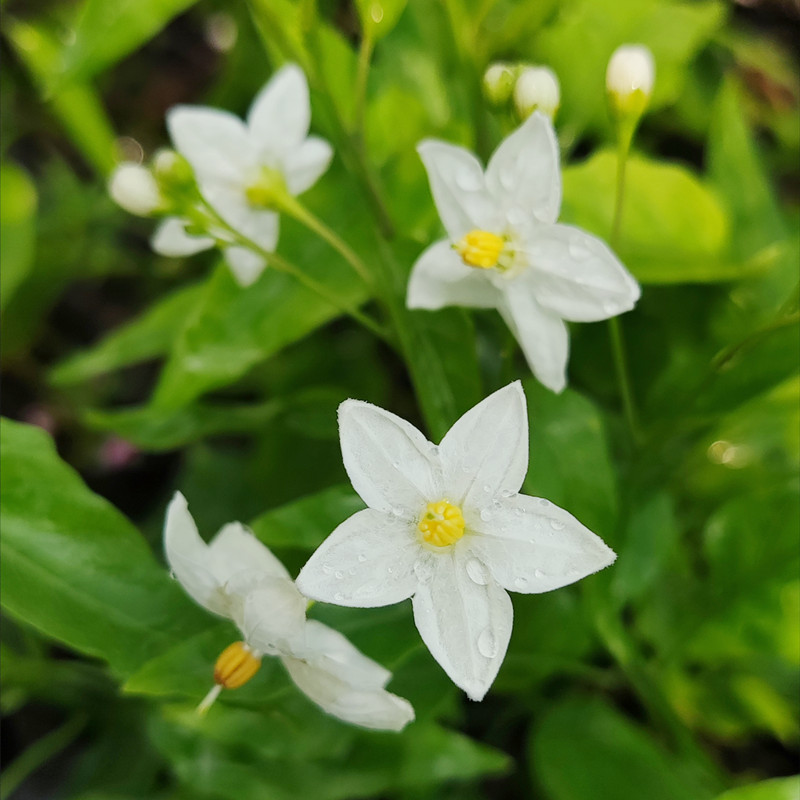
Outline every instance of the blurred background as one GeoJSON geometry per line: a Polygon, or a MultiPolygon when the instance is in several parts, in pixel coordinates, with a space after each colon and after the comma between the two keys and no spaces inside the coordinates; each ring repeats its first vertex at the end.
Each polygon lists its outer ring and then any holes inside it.
{"type": "MultiPolygon", "coordinates": [[[[10,800],[132,800],[136,798],[459,798],[796,800],[800,647],[798,224],[800,217],[800,11],[794,2],[699,0],[468,0],[389,2],[3,0],[0,85],[3,416],[47,433],[58,457],[40,432],[14,427],[3,449],[2,790],[10,800]],[[548,65],[561,81],[561,106],[555,119],[564,163],[564,219],[608,238],[614,197],[613,128],[605,100],[605,64],[617,45],[644,42],[656,56],[656,85],[630,160],[620,257],[644,286],[639,307],[621,320],[642,432],[637,439],[626,429],[604,322],[573,327],[569,390],[557,397],[536,384],[495,312],[417,312],[406,317],[431,365],[402,356],[281,276],[268,274],[250,290],[238,290],[215,252],[170,260],[149,249],[152,221],[129,216],[109,199],[105,179],[119,160],[145,161],[168,142],[163,115],[174,103],[210,104],[242,115],[273,70],[287,59],[303,64],[312,87],[313,128],[332,141],[338,154],[330,171],[304,199],[371,264],[387,256],[396,271],[377,272],[400,298],[410,265],[440,229],[415,144],[432,135],[470,146],[484,159],[518,122],[511,107],[495,108],[481,94],[481,76],[494,60],[548,65]],[[517,377],[524,378],[531,414],[531,468],[524,490],[561,504],[606,539],[621,557],[606,573],[547,596],[513,596],[516,629],[496,684],[481,705],[465,700],[421,647],[406,604],[367,612],[315,607],[313,614],[339,628],[397,675],[390,689],[414,702],[419,720],[398,736],[357,731],[326,717],[292,690],[276,666],[199,721],[190,712],[210,684],[213,660],[234,632],[196,611],[167,578],[159,545],[163,510],[175,488],[184,492],[206,537],[232,519],[247,521],[295,574],[313,548],[358,505],[341,466],[334,409],[346,396],[367,399],[413,421],[434,438],[483,395],[517,377]],[[425,395],[424,378],[439,369],[453,396],[442,408],[425,395]],[[361,57],[369,62],[363,111],[353,101],[361,57]],[[114,537],[137,541],[113,563],[114,537]]],[[[375,307],[335,253],[287,219],[278,249],[349,300],[375,307]]]]}

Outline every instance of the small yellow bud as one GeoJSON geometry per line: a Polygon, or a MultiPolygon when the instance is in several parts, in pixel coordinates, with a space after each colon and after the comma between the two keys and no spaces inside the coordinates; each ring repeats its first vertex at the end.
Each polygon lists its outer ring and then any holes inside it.
{"type": "Polygon", "coordinates": [[[505,239],[493,233],[477,229],[469,232],[454,246],[466,265],[484,269],[494,268],[497,264],[505,246],[505,239]]]}
{"type": "Polygon", "coordinates": [[[460,539],[464,534],[465,524],[461,509],[447,500],[441,500],[427,505],[418,523],[418,529],[422,535],[423,540],[429,544],[439,547],[444,547],[452,544],[460,539]]]}
{"type": "Polygon", "coordinates": [[[255,655],[244,642],[236,642],[227,647],[220,655],[215,665],[214,672],[214,682],[227,689],[239,688],[246,683],[254,676],[261,666],[261,658],[255,655]]]}

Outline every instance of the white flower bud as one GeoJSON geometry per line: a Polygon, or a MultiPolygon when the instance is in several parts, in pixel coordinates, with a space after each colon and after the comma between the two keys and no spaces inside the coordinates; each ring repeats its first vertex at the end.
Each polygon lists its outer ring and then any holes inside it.
{"type": "Polygon", "coordinates": [[[483,86],[484,94],[491,104],[496,106],[500,106],[506,103],[510,97],[514,83],[514,73],[512,69],[507,63],[497,62],[488,67],[483,78],[483,86]]]}
{"type": "Polygon", "coordinates": [[[655,76],[655,65],[652,53],[645,45],[621,45],[612,55],[609,61],[606,74],[606,86],[615,113],[625,116],[632,115],[640,116],[646,107],[652,93],[655,76]]]}
{"type": "Polygon", "coordinates": [[[117,204],[130,213],[140,216],[149,216],[163,206],[164,202],[156,181],[151,172],[144,166],[131,162],[124,162],[117,166],[108,181],[108,189],[112,198],[117,204]]]}
{"type": "Polygon", "coordinates": [[[514,104],[518,115],[523,120],[536,110],[543,112],[552,119],[555,115],[560,105],[560,87],[557,77],[553,71],[546,67],[529,67],[523,70],[516,82],[513,91],[514,104]]]}

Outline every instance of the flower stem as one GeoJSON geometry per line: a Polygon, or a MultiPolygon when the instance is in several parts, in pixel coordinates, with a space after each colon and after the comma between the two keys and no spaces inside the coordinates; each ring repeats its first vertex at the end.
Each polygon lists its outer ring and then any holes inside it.
{"type": "Polygon", "coordinates": [[[371,58],[374,46],[374,26],[370,24],[365,24],[359,49],[357,70],[354,95],[353,134],[363,140],[365,128],[365,118],[367,83],[371,58]]]}
{"type": "MultiPolygon", "coordinates": [[[[608,327],[612,353],[626,420],[632,439],[637,443],[641,440],[637,412],[633,395],[621,326],[617,317],[613,317],[608,320],[608,327]]],[[[618,128],[618,150],[616,180],[615,205],[610,238],[611,248],[616,251],[619,244],[624,197],[626,166],[635,128],[634,126],[621,122],[618,128]]]]}

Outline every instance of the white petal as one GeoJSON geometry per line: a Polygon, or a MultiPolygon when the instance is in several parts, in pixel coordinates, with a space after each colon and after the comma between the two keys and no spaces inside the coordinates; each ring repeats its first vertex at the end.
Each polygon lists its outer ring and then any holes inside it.
{"type": "Polygon", "coordinates": [[[306,623],[305,616],[307,602],[290,579],[275,578],[267,579],[262,578],[259,587],[247,593],[244,598],[242,618],[235,620],[240,627],[248,645],[261,653],[273,655],[288,654],[303,650],[305,646],[306,623]]]}
{"type": "Polygon", "coordinates": [[[568,332],[564,321],[554,313],[540,306],[529,291],[520,291],[518,282],[514,281],[505,293],[499,310],[521,347],[528,363],[534,374],[541,383],[555,392],[561,392],[566,385],[566,367],[569,350],[568,332]]]}
{"type": "Polygon", "coordinates": [[[570,584],[611,564],[617,556],[599,537],[590,531],[569,513],[546,500],[521,495],[502,501],[487,520],[478,520],[471,533],[462,540],[471,551],[489,567],[494,578],[508,590],[526,593],[546,592],[570,584]]]}
{"type": "Polygon", "coordinates": [[[250,143],[246,127],[239,118],[227,112],[211,108],[188,106],[177,106],[169,110],[166,120],[171,139],[177,150],[189,161],[199,179],[207,178],[236,182],[244,180],[257,168],[256,154],[250,143]]]}
{"type": "Polygon", "coordinates": [[[114,169],[108,181],[108,191],[113,200],[121,207],[130,213],[142,216],[149,216],[165,204],[159,188],[151,170],[137,163],[129,162],[123,162],[114,169]]]}
{"type": "Polygon", "coordinates": [[[187,501],[181,493],[176,492],[167,510],[164,532],[164,545],[166,557],[173,574],[193,600],[213,613],[228,616],[227,604],[223,594],[219,591],[222,583],[214,572],[213,558],[210,556],[208,547],[200,536],[195,523],[188,509],[187,501]]]}
{"type": "Polygon", "coordinates": [[[369,403],[348,399],[340,405],[338,412],[340,438],[344,466],[355,490],[370,508],[394,514],[408,520],[415,520],[427,503],[441,498],[440,482],[436,474],[435,448],[413,425],[393,414],[369,403]]]}
{"type": "Polygon", "coordinates": [[[262,543],[241,523],[236,522],[225,525],[209,544],[208,548],[215,564],[215,572],[223,583],[239,571],[255,570],[267,577],[290,579],[289,574],[283,565],[271,552],[267,546],[262,543]]]}
{"type": "Polygon", "coordinates": [[[515,209],[534,216],[543,222],[554,223],[558,217],[561,201],[561,184],[558,143],[550,119],[537,110],[515,131],[501,143],[490,159],[486,173],[486,183],[493,196],[502,202],[507,209],[515,209]]]}
{"type": "Polygon", "coordinates": [[[362,690],[353,687],[320,668],[289,657],[283,657],[282,661],[290,676],[297,686],[317,705],[326,712],[346,722],[369,729],[399,731],[414,719],[414,710],[408,701],[382,689],[362,690]]]}
{"type": "Polygon", "coordinates": [[[414,619],[421,636],[433,656],[457,686],[464,690],[472,700],[481,700],[493,682],[505,656],[513,624],[513,609],[506,591],[489,576],[484,569],[478,570],[471,562],[474,558],[468,549],[460,547],[463,538],[456,546],[432,559],[433,571],[429,581],[421,584],[413,599],[414,619]]]}
{"type": "Polygon", "coordinates": [[[413,267],[408,285],[407,304],[408,308],[421,308],[434,310],[447,306],[496,307],[500,298],[500,294],[483,270],[466,266],[460,257],[453,249],[449,240],[441,240],[427,248],[419,257],[413,267]]]}
{"type": "Polygon", "coordinates": [[[573,226],[557,224],[550,226],[537,226],[530,242],[525,248],[532,266],[521,276],[533,290],[539,303],[565,319],[575,321],[596,321],[615,316],[633,308],[640,295],[639,285],[603,241],[573,226]]]}
{"type": "Polygon", "coordinates": [[[282,170],[289,190],[292,195],[298,195],[311,187],[329,167],[333,154],[333,149],[327,141],[317,137],[309,137],[285,156],[282,163],[282,170]]]}
{"type": "Polygon", "coordinates": [[[311,113],[308,87],[305,76],[300,68],[294,64],[287,64],[278,71],[257,95],[249,111],[247,120],[252,143],[257,148],[261,162],[268,163],[273,159],[287,153],[302,142],[308,131],[311,113]]]}
{"type": "Polygon", "coordinates": [[[207,201],[233,229],[252,241],[268,252],[273,252],[277,244],[279,232],[279,215],[272,211],[255,208],[247,202],[243,187],[214,180],[200,181],[200,190],[207,201]]]}
{"type": "Polygon", "coordinates": [[[492,502],[493,498],[502,492],[515,493],[520,489],[528,467],[528,422],[525,396],[520,382],[516,381],[492,394],[467,412],[453,425],[440,444],[440,454],[445,476],[444,482],[451,501],[461,506],[479,510],[492,502]]]}
{"type": "Polygon", "coordinates": [[[500,209],[487,190],[482,167],[474,155],[460,147],[437,140],[424,140],[418,145],[417,149],[427,171],[432,194],[442,222],[451,240],[458,241],[469,231],[476,229],[498,232],[501,225],[500,209]]]}
{"type": "Polygon", "coordinates": [[[266,266],[266,261],[261,255],[247,248],[237,246],[225,247],[224,254],[227,262],[231,268],[236,280],[240,286],[247,287],[253,284],[260,276],[266,266]]]}
{"type": "Polygon", "coordinates": [[[420,553],[420,546],[416,538],[412,523],[373,509],[367,509],[358,512],[339,525],[311,556],[297,578],[297,586],[306,596],[320,601],[355,607],[376,607],[394,604],[410,597],[415,591],[417,580],[413,569],[420,553]]]}
{"type": "Polygon", "coordinates": [[[176,217],[168,217],[159,224],[151,239],[151,245],[154,251],[163,255],[171,257],[177,257],[191,255],[214,246],[214,239],[206,236],[193,236],[186,232],[187,221],[176,217]]]}

